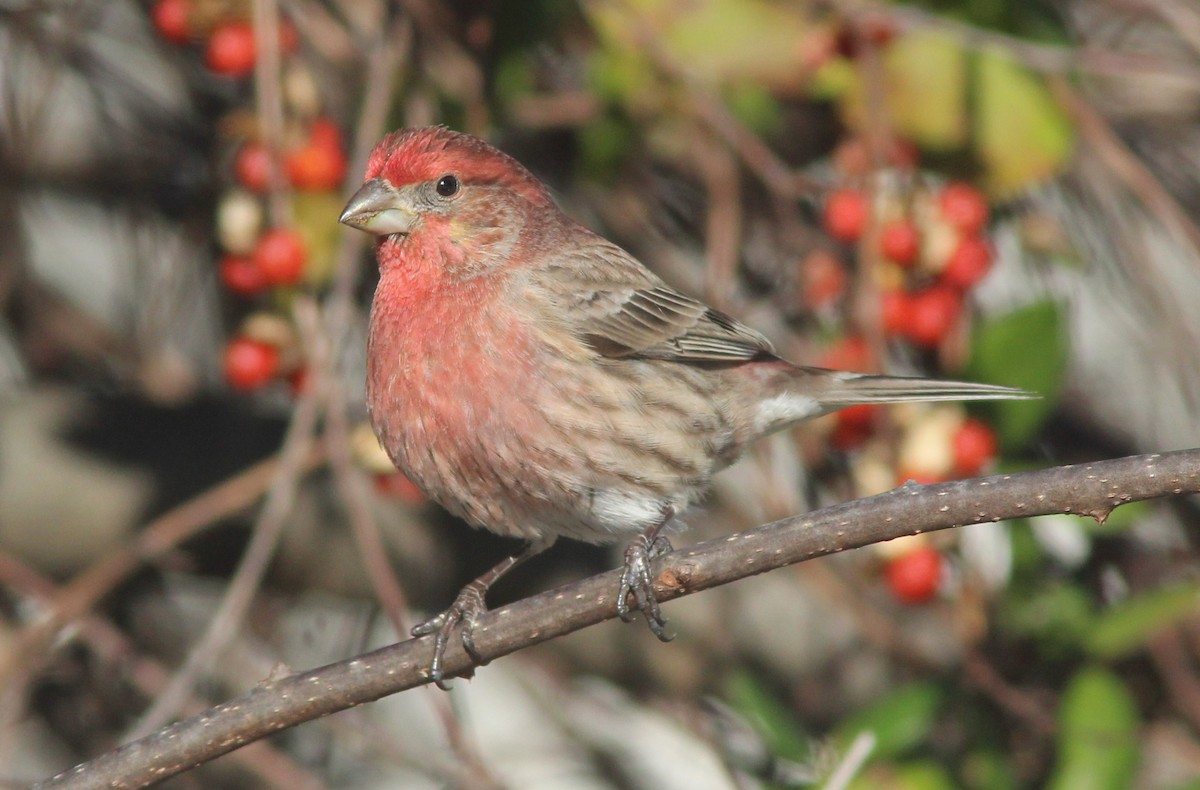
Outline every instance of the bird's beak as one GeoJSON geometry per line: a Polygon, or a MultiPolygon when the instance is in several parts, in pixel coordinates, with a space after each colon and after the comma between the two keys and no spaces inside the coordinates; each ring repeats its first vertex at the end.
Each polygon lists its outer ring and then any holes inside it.
{"type": "Polygon", "coordinates": [[[347,225],[376,235],[407,234],[411,231],[419,217],[406,198],[383,179],[377,178],[367,181],[349,200],[338,220],[347,225]]]}

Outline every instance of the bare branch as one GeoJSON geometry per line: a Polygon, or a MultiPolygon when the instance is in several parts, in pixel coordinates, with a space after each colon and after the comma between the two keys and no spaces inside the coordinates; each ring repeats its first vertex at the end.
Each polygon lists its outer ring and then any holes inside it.
{"type": "MultiPolygon", "coordinates": [[[[924,486],[909,484],[889,492],[790,518],[674,552],[655,562],[659,600],[669,600],[780,567],[898,537],[976,523],[1070,512],[1103,520],[1116,507],[1127,502],[1200,492],[1200,448],[924,486]]],[[[37,785],[41,788],[145,787],[285,728],[427,683],[434,640],[427,637],[398,643],[346,661],[262,683],[240,697],[115,750],[37,785]]],[[[475,630],[475,643],[482,657],[491,660],[614,617],[619,571],[611,571],[486,613],[475,630]]],[[[446,675],[469,674],[473,666],[460,645],[454,645],[445,655],[446,675]]]]}

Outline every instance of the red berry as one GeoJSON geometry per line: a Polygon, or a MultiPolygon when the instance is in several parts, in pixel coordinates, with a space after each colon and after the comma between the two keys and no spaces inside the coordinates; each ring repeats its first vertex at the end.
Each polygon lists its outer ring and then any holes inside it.
{"type": "Polygon", "coordinates": [[[896,477],[896,485],[900,486],[909,483],[915,483],[921,485],[928,485],[945,482],[947,479],[944,475],[934,472],[905,467],[902,467],[897,470],[896,477]]]}
{"type": "Polygon", "coordinates": [[[910,301],[910,312],[904,328],[905,336],[918,345],[931,348],[940,344],[957,322],[960,316],[962,303],[958,293],[944,286],[934,286],[913,294],[910,301]]]}
{"type": "Polygon", "coordinates": [[[410,505],[422,505],[428,500],[420,488],[401,472],[397,471],[393,473],[375,475],[375,489],[381,495],[396,498],[410,505]]]}
{"type": "Polygon", "coordinates": [[[888,144],[886,153],[888,162],[894,167],[903,170],[914,170],[918,162],[920,153],[915,143],[904,138],[893,138],[888,144]]]}
{"type": "Polygon", "coordinates": [[[242,21],[234,21],[222,24],[213,29],[206,50],[206,63],[211,70],[222,75],[232,77],[242,77],[247,75],[253,70],[256,60],[256,44],[254,30],[250,24],[242,21]]]}
{"type": "Polygon", "coordinates": [[[857,336],[851,336],[842,338],[829,347],[823,354],[818,363],[822,367],[838,370],[857,372],[863,372],[870,371],[873,367],[873,355],[865,340],[857,336]]]}
{"type": "Polygon", "coordinates": [[[909,321],[912,311],[911,297],[907,291],[899,290],[890,290],[882,292],[880,299],[882,325],[884,333],[889,336],[901,336],[906,334],[909,321]]]}
{"type": "Polygon", "coordinates": [[[282,52],[289,53],[295,51],[299,44],[299,34],[294,24],[289,19],[281,19],[279,25],[279,41],[282,52]]]}
{"type": "Polygon", "coordinates": [[[307,391],[311,383],[312,378],[312,374],[309,368],[305,367],[298,367],[287,376],[287,381],[294,395],[302,395],[307,391]]]}
{"type": "Polygon", "coordinates": [[[319,191],[335,189],[341,186],[347,165],[346,157],[340,148],[333,144],[317,142],[313,140],[301,148],[289,152],[286,158],[285,165],[289,180],[297,189],[319,191]]]}
{"type": "Polygon", "coordinates": [[[257,192],[265,192],[268,186],[268,177],[270,164],[267,148],[260,143],[256,142],[247,142],[239,150],[234,163],[235,174],[238,181],[250,190],[257,192]]]}
{"type": "Polygon", "coordinates": [[[968,418],[963,423],[952,438],[955,470],[962,476],[967,477],[977,475],[998,456],[998,443],[994,432],[989,425],[978,419],[968,418]]]}
{"type": "Polygon", "coordinates": [[[296,231],[288,228],[275,228],[264,232],[257,242],[252,253],[252,260],[261,272],[266,282],[272,285],[294,285],[302,279],[307,261],[307,251],[303,240],[296,231]]]}
{"type": "Polygon", "coordinates": [[[151,9],[152,22],[159,33],[165,40],[178,44],[186,43],[192,36],[190,21],[192,10],[192,0],[158,0],[151,9]]]}
{"type": "Polygon", "coordinates": [[[853,28],[844,24],[837,37],[837,50],[840,55],[849,59],[857,59],[861,53],[861,44],[866,41],[876,47],[886,47],[897,34],[895,23],[880,14],[858,19],[853,28]]]}
{"type": "Polygon", "coordinates": [[[260,268],[250,259],[243,256],[227,255],[220,261],[218,273],[222,284],[233,294],[244,297],[252,297],[264,291],[269,286],[260,268]]]}
{"type": "Polygon", "coordinates": [[[879,409],[878,404],[861,404],[842,409],[836,412],[836,426],[830,438],[831,443],[840,449],[847,450],[861,446],[870,436],[874,428],[875,419],[879,409]]]}
{"type": "Polygon", "coordinates": [[[848,277],[845,267],[837,257],[828,251],[818,249],[806,256],[801,264],[802,291],[804,303],[811,309],[821,309],[834,303],[845,293],[848,281],[848,277]]]}
{"type": "Polygon", "coordinates": [[[826,199],[823,217],[823,225],[831,237],[846,243],[851,243],[860,238],[866,227],[868,216],[868,203],[865,195],[857,190],[847,189],[833,191],[826,199]]]}
{"type": "Polygon", "coordinates": [[[991,269],[993,262],[992,250],[986,240],[980,236],[967,236],[961,239],[950,256],[940,275],[943,282],[962,290],[966,290],[982,280],[991,269]]]}
{"type": "Polygon", "coordinates": [[[919,231],[913,222],[907,219],[900,219],[888,223],[882,228],[880,238],[880,251],[886,259],[905,267],[910,266],[916,261],[920,251],[921,239],[919,231]]]}
{"type": "Polygon", "coordinates": [[[841,142],[833,152],[832,157],[834,168],[843,176],[864,176],[870,172],[872,164],[870,152],[864,139],[860,137],[852,137],[841,142]]]}
{"type": "Polygon", "coordinates": [[[311,143],[342,149],[342,137],[340,128],[331,119],[322,116],[314,119],[309,130],[309,139],[311,143]]]}
{"type": "Polygon", "coordinates": [[[280,363],[278,347],[263,342],[244,337],[236,337],[229,342],[225,350],[224,359],[224,370],[227,382],[235,389],[249,391],[260,388],[270,382],[278,372],[280,363]]]}
{"type": "Polygon", "coordinates": [[[919,604],[929,601],[936,593],[941,583],[943,575],[943,559],[939,552],[929,546],[922,546],[890,560],[886,565],[885,572],[887,583],[892,594],[898,601],[908,604],[919,604]]]}
{"type": "Polygon", "coordinates": [[[970,235],[980,233],[989,218],[989,207],[986,199],[982,193],[972,185],[961,182],[951,182],[942,189],[939,198],[940,212],[945,220],[965,234],[970,235]]]}

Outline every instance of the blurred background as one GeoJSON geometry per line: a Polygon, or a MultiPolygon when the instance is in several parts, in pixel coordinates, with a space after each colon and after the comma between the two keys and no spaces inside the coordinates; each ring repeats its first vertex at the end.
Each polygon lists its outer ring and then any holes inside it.
{"type": "MultiPolygon", "coordinates": [[[[565,211],[627,248],[668,281],[763,330],[791,360],[832,367],[970,378],[1038,390],[1039,402],[848,410],[760,443],[687,518],[677,546],[895,486],[1200,445],[1200,8],[1191,0],[570,0],[13,0],[0,6],[0,782],[19,787],[244,690],[274,672],[319,666],[392,641],[516,546],[450,519],[391,467],[363,420],[364,325],[376,275],[367,239],[335,222],[375,140],[396,127],[442,124],[489,138],[550,184],[565,211]]],[[[176,787],[881,788],[1200,788],[1200,584],[1196,503],[1180,500],[1123,506],[1103,525],[1069,516],[979,526],[899,541],[784,569],[667,605],[674,642],[662,645],[641,625],[605,624],[495,662],[447,693],[422,688],[282,734],[173,780],[176,787]]],[[[615,550],[562,542],[493,590],[493,605],[619,564],[615,550]]]]}

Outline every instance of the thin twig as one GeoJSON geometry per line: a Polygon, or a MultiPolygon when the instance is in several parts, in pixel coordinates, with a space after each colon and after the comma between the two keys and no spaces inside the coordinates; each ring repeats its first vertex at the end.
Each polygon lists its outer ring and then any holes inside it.
{"type": "Polygon", "coordinates": [[[228,516],[252,505],[265,493],[286,464],[295,464],[297,474],[306,474],[324,462],[324,445],[309,449],[305,456],[297,460],[276,456],[257,463],[155,519],[132,542],[121,545],[99,559],[60,590],[44,619],[28,627],[17,636],[9,653],[0,660],[0,688],[11,688],[16,673],[44,655],[49,644],[62,628],[86,614],[94,605],[142,565],[159,559],[186,540],[228,516]]]}
{"type": "MultiPolygon", "coordinates": [[[[322,392],[313,386],[301,392],[281,449],[282,463],[254,526],[250,542],[217,610],[203,636],[191,650],[183,667],[130,731],[137,737],[160,726],[173,716],[192,689],[200,674],[214,661],[240,628],[273,556],[293,505],[300,478],[300,462],[308,453],[315,437],[322,392]]],[[[315,320],[316,308],[308,297],[297,297],[295,308],[298,323],[315,320]],[[312,317],[304,319],[305,312],[312,312],[312,317]]]]}
{"type": "MultiPolygon", "coordinates": [[[[791,518],[673,552],[653,563],[658,599],[666,601],[780,567],[906,535],[1004,519],[1063,513],[1083,514],[1102,520],[1119,504],[1164,496],[1200,493],[1200,448],[924,486],[906,485],[886,493],[791,518]]],[[[244,695],[45,781],[36,787],[81,788],[117,783],[129,788],[146,786],[282,729],[430,682],[428,669],[433,653],[432,636],[392,645],[342,662],[263,683],[244,695]]],[[[485,613],[475,629],[475,644],[484,662],[615,617],[620,571],[615,570],[485,613]]],[[[448,676],[472,672],[475,666],[459,644],[451,644],[444,661],[448,676]]]]}
{"type": "Polygon", "coordinates": [[[1163,60],[1156,57],[1121,53],[1110,49],[1042,44],[979,27],[909,5],[899,5],[871,0],[830,0],[829,4],[841,14],[851,18],[861,14],[881,15],[894,21],[902,28],[923,28],[943,31],[957,38],[965,46],[975,49],[993,47],[1002,50],[1027,67],[1037,72],[1067,76],[1079,72],[1101,75],[1128,77],[1132,75],[1167,76],[1194,83],[1200,79],[1200,69],[1190,64],[1163,60]]]}
{"type": "Polygon", "coordinates": [[[262,141],[267,152],[267,213],[271,226],[291,225],[291,203],[288,184],[283,174],[282,161],[284,118],[281,81],[280,24],[277,0],[253,0],[253,13],[257,54],[254,73],[257,118],[262,141]]]}
{"type": "MultiPolygon", "coordinates": [[[[145,697],[155,697],[166,685],[171,675],[161,662],[140,653],[128,637],[106,619],[93,615],[81,620],[79,632],[82,639],[99,655],[109,662],[121,665],[123,674],[145,697]]],[[[256,777],[268,786],[288,790],[318,790],[326,786],[316,776],[271,744],[263,742],[248,745],[244,754],[240,749],[231,756],[246,772],[256,777]]],[[[44,604],[51,602],[60,594],[55,584],[14,555],[0,552],[0,585],[15,590],[44,604]]],[[[201,712],[205,706],[197,699],[188,699],[184,706],[189,714],[201,712]]]]}
{"type": "MultiPolygon", "coordinates": [[[[335,483],[348,514],[361,559],[378,602],[401,638],[409,633],[406,598],[390,564],[360,476],[353,467],[347,435],[345,374],[337,363],[356,309],[355,294],[365,234],[343,231],[335,258],[334,281],[325,312],[325,330],[334,351],[328,371],[328,396],[326,412],[326,436],[335,483]]],[[[364,98],[355,127],[352,170],[348,173],[346,192],[350,192],[365,169],[370,151],[383,132],[394,93],[412,46],[412,28],[406,19],[399,19],[376,45],[367,61],[364,98]]],[[[468,739],[448,698],[439,694],[430,701],[452,750],[478,787],[496,785],[494,778],[468,739]]]]}

